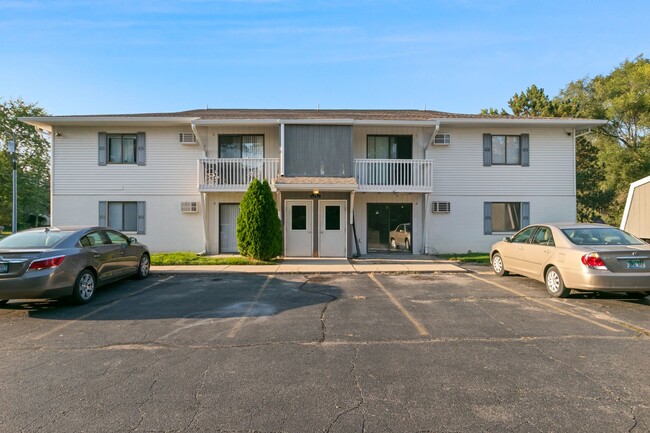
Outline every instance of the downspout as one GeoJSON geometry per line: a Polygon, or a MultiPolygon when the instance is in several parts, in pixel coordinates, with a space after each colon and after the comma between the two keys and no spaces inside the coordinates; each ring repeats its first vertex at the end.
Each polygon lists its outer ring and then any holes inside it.
{"type": "MultiPolygon", "coordinates": [[[[201,192],[202,219],[203,227],[203,232],[204,236],[203,241],[204,246],[203,251],[199,254],[204,255],[208,253],[208,240],[209,236],[208,227],[208,220],[207,197],[207,193],[201,192]]],[[[207,148],[203,142],[199,134],[196,126],[193,120],[191,123],[191,128],[197,140],[203,151],[203,157],[207,159],[207,148]]],[[[197,173],[200,173],[199,167],[197,165],[197,173]]]]}
{"type": "MultiPolygon", "coordinates": [[[[430,249],[428,243],[429,221],[429,212],[430,204],[432,196],[432,192],[428,193],[425,193],[424,220],[423,240],[423,244],[424,254],[430,254],[430,249]]],[[[432,147],[436,136],[439,131],[440,127],[439,121],[435,126],[434,132],[432,134],[428,144],[425,148],[424,156],[426,160],[426,151],[432,147]]]]}

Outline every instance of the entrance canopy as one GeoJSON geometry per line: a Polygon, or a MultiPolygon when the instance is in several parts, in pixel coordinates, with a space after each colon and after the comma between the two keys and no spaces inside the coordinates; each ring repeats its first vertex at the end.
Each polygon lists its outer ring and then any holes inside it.
{"type": "Polygon", "coordinates": [[[354,177],[289,177],[281,176],[275,179],[274,184],[277,190],[282,191],[311,191],[315,193],[322,191],[342,191],[340,192],[355,191],[358,189],[358,183],[354,177]]]}

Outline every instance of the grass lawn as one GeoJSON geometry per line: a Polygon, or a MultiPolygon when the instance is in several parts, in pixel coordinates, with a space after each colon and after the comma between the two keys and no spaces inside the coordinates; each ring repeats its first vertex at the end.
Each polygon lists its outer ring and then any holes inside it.
{"type": "Polygon", "coordinates": [[[243,257],[225,257],[203,256],[199,256],[195,253],[189,252],[175,252],[171,253],[159,253],[151,255],[151,264],[155,266],[189,265],[261,265],[276,264],[272,261],[267,262],[254,260],[243,257]]]}
{"type": "Polygon", "coordinates": [[[476,263],[488,265],[490,264],[490,260],[489,253],[480,253],[476,253],[460,254],[454,254],[440,255],[440,257],[455,261],[476,263]]]}

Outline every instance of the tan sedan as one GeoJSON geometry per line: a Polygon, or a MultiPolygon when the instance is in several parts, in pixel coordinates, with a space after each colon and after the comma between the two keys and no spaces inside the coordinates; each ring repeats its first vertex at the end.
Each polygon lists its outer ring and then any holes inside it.
{"type": "Polygon", "coordinates": [[[517,233],[511,238],[507,237],[492,246],[490,257],[494,272],[501,277],[513,272],[545,283],[548,292],[555,297],[567,297],[572,289],[594,291],[626,292],[635,297],[644,297],[650,294],[650,245],[617,228],[602,224],[544,224],[528,226],[517,233]]]}

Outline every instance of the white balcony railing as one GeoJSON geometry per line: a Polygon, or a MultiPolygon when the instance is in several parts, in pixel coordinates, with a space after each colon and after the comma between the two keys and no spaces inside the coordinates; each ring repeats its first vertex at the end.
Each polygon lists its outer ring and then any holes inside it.
{"type": "Polygon", "coordinates": [[[358,191],[397,192],[431,192],[433,188],[433,161],[424,159],[355,159],[354,162],[356,180],[359,186],[358,191]]]}
{"type": "Polygon", "coordinates": [[[206,158],[198,160],[198,185],[200,191],[246,191],[251,181],[256,178],[262,181],[266,180],[270,182],[278,176],[279,170],[279,158],[206,158]]]}

